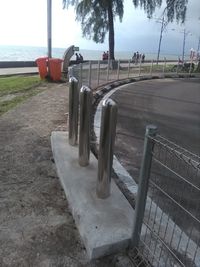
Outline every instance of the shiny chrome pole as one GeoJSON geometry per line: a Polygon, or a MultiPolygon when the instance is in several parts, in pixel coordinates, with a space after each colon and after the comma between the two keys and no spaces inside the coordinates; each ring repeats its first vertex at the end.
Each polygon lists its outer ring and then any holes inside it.
{"type": "Polygon", "coordinates": [[[83,86],[80,91],[80,118],[79,137],[79,164],[82,166],[86,166],[89,164],[90,150],[90,125],[91,117],[92,97],[92,93],[91,89],[85,86],[83,86]]]}
{"type": "Polygon", "coordinates": [[[68,140],[70,145],[74,146],[77,144],[78,128],[78,109],[79,97],[78,82],[76,78],[72,77],[69,80],[69,138],[68,140]]]}
{"type": "Polygon", "coordinates": [[[112,100],[108,99],[103,101],[102,108],[101,126],[100,133],[99,155],[98,156],[98,172],[96,192],[98,197],[103,199],[109,197],[110,193],[111,175],[113,159],[113,153],[115,137],[116,132],[117,112],[117,107],[116,103],[112,100]]]}

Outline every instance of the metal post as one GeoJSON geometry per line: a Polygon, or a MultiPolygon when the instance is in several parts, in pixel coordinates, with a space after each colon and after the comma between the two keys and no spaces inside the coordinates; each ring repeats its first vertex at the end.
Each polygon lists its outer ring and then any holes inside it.
{"type": "Polygon", "coordinates": [[[152,76],[153,64],[153,59],[151,62],[150,73],[151,77],[152,76]]]}
{"type": "Polygon", "coordinates": [[[157,57],[157,64],[158,66],[160,52],[162,37],[162,36],[165,26],[165,22],[164,15],[166,8],[163,13],[163,15],[161,23],[161,28],[159,40],[158,52],[157,57]]]}
{"type": "Polygon", "coordinates": [[[140,76],[141,72],[141,58],[140,58],[139,71],[139,75],[137,76],[140,76]]]}
{"type": "Polygon", "coordinates": [[[73,77],[74,75],[74,71],[73,67],[68,67],[68,74],[69,78],[73,77]]]}
{"type": "Polygon", "coordinates": [[[177,75],[179,71],[179,60],[178,62],[176,70],[177,75]]]}
{"type": "Polygon", "coordinates": [[[130,75],[130,61],[129,59],[128,66],[128,79],[130,75]]]}
{"type": "Polygon", "coordinates": [[[52,56],[52,0],[47,0],[47,37],[48,53],[48,57],[51,58],[52,56]]]}
{"type": "Polygon", "coordinates": [[[140,237],[145,208],[147,195],[149,179],[150,175],[152,157],[152,153],[154,144],[154,141],[150,138],[156,136],[157,128],[156,126],[150,125],[146,127],[146,131],[145,135],[144,146],[142,162],[140,172],[138,189],[135,212],[133,228],[132,241],[132,245],[133,247],[137,247],[139,243],[140,237]]]}
{"type": "Polygon", "coordinates": [[[108,60],[107,72],[107,76],[106,81],[109,81],[109,75],[110,61],[110,57],[108,60]]]}
{"type": "Polygon", "coordinates": [[[166,57],[164,57],[164,61],[163,70],[163,76],[165,74],[166,64],[166,57]]]}
{"type": "Polygon", "coordinates": [[[101,124],[100,135],[99,151],[98,160],[98,174],[96,192],[98,197],[103,199],[109,197],[110,193],[111,175],[112,166],[113,160],[113,153],[115,137],[116,132],[117,112],[117,105],[112,99],[108,99],[103,101],[102,108],[101,124]]]}
{"type": "Polygon", "coordinates": [[[120,60],[118,60],[118,64],[117,75],[117,80],[119,80],[120,68],[120,60]]]}
{"type": "Polygon", "coordinates": [[[83,66],[81,62],[80,64],[80,74],[79,85],[81,88],[83,81],[83,76],[82,78],[83,70],[83,66]]]}
{"type": "Polygon", "coordinates": [[[182,61],[184,64],[185,50],[185,45],[186,33],[186,29],[184,29],[183,34],[183,44],[182,57],[182,61]]]}
{"type": "Polygon", "coordinates": [[[78,85],[78,80],[73,77],[71,77],[69,81],[69,144],[73,146],[74,146],[77,144],[78,129],[78,104],[79,100],[78,85]]]}
{"type": "Polygon", "coordinates": [[[192,70],[193,58],[192,56],[190,62],[189,74],[191,75],[192,70]]]}
{"type": "Polygon", "coordinates": [[[99,85],[100,75],[100,61],[98,61],[98,65],[97,76],[97,85],[99,85]]]}
{"type": "Polygon", "coordinates": [[[80,91],[80,118],[79,137],[79,164],[82,166],[86,166],[89,164],[90,150],[90,123],[91,115],[92,97],[92,93],[91,89],[85,86],[83,86],[80,91]]]}
{"type": "Polygon", "coordinates": [[[90,60],[89,64],[89,68],[88,79],[88,86],[91,87],[91,76],[92,64],[90,60]]]}

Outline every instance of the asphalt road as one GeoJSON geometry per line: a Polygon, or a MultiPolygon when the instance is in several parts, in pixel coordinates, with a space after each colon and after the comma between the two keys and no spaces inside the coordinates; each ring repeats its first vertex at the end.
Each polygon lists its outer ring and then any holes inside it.
{"type": "Polygon", "coordinates": [[[141,159],[145,129],[146,125],[153,124],[158,127],[159,134],[196,154],[200,155],[200,79],[194,78],[190,79],[163,79],[143,81],[122,86],[121,88],[112,95],[112,99],[118,103],[118,117],[115,153],[120,160],[132,176],[137,180],[141,159]]]}

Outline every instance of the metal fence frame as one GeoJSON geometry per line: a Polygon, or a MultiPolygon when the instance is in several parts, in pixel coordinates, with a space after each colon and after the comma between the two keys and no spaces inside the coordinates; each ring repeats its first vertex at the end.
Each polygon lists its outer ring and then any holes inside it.
{"type": "Polygon", "coordinates": [[[136,214],[135,223],[133,231],[133,240],[134,252],[132,257],[136,266],[183,266],[187,267],[200,266],[200,212],[198,212],[200,204],[200,157],[184,149],[172,142],[161,136],[154,136],[150,133],[146,131],[143,160],[140,174],[140,178],[136,206],[136,214]],[[177,192],[173,195],[171,188],[166,183],[171,180],[172,183],[180,183],[181,185],[175,188],[177,192]],[[159,169],[153,167],[149,168],[144,162],[151,162],[159,167],[159,169]],[[196,196],[195,208],[191,205],[192,197],[196,196]],[[190,194],[188,200],[185,196],[186,193],[190,194]],[[175,213],[169,210],[176,209],[175,213]],[[162,174],[164,179],[162,184],[162,174]],[[169,177],[165,176],[167,172],[169,177]],[[143,201],[146,197],[146,203],[143,201]]]}

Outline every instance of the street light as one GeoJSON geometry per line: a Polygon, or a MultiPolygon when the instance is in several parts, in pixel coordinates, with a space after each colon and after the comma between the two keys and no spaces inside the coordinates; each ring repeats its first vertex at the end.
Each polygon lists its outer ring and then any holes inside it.
{"type": "Polygon", "coordinates": [[[159,43],[157,57],[157,64],[158,64],[160,53],[161,44],[163,33],[163,32],[165,29],[168,23],[169,22],[165,20],[165,12],[167,9],[167,7],[166,7],[163,12],[162,17],[162,19],[158,19],[157,22],[161,23],[161,28],[160,32],[159,43]]]}
{"type": "Polygon", "coordinates": [[[47,41],[48,53],[48,57],[51,58],[52,56],[52,0],[47,0],[47,41]]]}
{"type": "Polygon", "coordinates": [[[185,52],[185,47],[186,37],[189,33],[191,36],[191,34],[188,30],[187,32],[185,28],[183,32],[182,31],[183,35],[183,44],[182,57],[182,61],[184,64],[185,52]]]}

